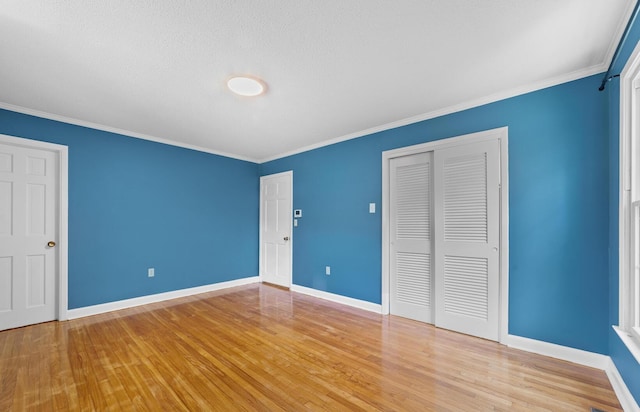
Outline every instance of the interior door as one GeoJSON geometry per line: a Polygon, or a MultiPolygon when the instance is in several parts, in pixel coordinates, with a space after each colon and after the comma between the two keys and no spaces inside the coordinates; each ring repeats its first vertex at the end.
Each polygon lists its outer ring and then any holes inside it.
{"type": "Polygon", "coordinates": [[[291,231],[292,217],[292,171],[261,177],[261,268],[261,281],[290,288],[292,271],[292,235],[291,231]]]}
{"type": "Polygon", "coordinates": [[[491,140],[467,144],[434,151],[434,202],[436,218],[435,222],[436,326],[497,341],[499,337],[499,198],[500,173],[499,140],[491,140]]]}
{"type": "Polygon", "coordinates": [[[390,313],[424,322],[433,323],[432,312],[433,283],[432,234],[433,223],[432,202],[432,151],[390,159],[390,237],[390,313]]]}
{"type": "Polygon", "coordinates": [[[58,231],[57,221],[58,159],[54,152],[0,144],[0,330],[53,320],[56,316],[57,293],[56,284],[57,256],[55,247],[58,231]]]}

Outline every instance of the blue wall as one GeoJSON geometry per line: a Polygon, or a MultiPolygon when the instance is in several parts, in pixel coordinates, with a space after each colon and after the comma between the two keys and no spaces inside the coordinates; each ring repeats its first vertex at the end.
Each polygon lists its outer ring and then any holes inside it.
{"type": "Polygon", "coordinates": [[[368,214],[368,203],[381,204],[381,155],[384,150],[505,126],[509,126],[510,230],[510,251],[509,332],[513,334],[604,354],[608,353],[609,311],[608,240],[609,176],[607,95],[597,90],[602,76],[594,76],[449,115],[347,141],[263,164],[259,169],[262,175],[288,170],[294,170],[294,208],[303,210],[303,216],[294,232],[294,254],[293,283],[376,303],[381,300],[381,214],[368,214]],[[324,274],[326,264],[332,267],[331,277],[324,274]]]}
{"type": "Polygon", "coordinates": [[[259,178],[256,164],[58,122],[0,109],[0,133],[66,145],[69,149],[69,309],[258,275],[259,178]],[[155,278],[147,278],[148,267],[155,267],[155,278]]]}
{"type": "MultiPolygon", "coordinates": [[[[606,89],[609,100],[609,133],[610,137],[609,152],[609,183],[610,187],[609,194],[610,223],[609,238],[609,251],[610,255],[609,264],[610,305],[609,310],[610,316],[609,323],[617,326],[619,319],[619,214],[619,153],[620,131],[619,125],[620,117],[620,78],[615,78],[607,84],[606,89]]],[[[611,328],[608,332],[609,336],[609,353],[626,384],[640,405],[640,365],[622,342],[616,332],[611,328]]],[[[636,20],[629,32],[628,38],[622,46],[620,54],[612,68],[611,74],[619,74],[623,69],[640,38],[640,21],[636,20]]]]}

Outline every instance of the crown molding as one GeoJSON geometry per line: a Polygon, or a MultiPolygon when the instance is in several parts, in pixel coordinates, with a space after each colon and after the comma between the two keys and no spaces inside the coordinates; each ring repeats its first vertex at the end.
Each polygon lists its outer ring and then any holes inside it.
{"type": "Polygon", "coordinates": [[[260,163],[257,159],[211,149],[200,146],[183,143],[173,140],[117,128],[113,127],[56,114],[15,105],[3,102],[0,102],[0,108],[19,113],[79,126],[135,138],[173,146],[197,151],[254,163],[260,163]]]}
{"type": "Polygon", "coordinates": [[[535,82],[522,86],[450,106],[422,114],[383,124],[313,144],[265,158],[259,159],[249,157],[215,150],[199,146],[182,143],[172,140],[126,130],[37,110],[27,108],[11,104],[0,102],[0,108],[16,112],[108,132],[188,149],[260,164],[309,151],[342,142],[384,131],[459,112],[536,91],[573,81],[606,71],[607,67],[606,62],[549,79],[535,82]]]}
{"type": "Polygon", "coordinates": [[[533,83],[465,102],[422,114],[402,119],[370,128],[355,132],[283,153],[270,157],[261,159],[257,162],[263,163],[302,153],[341,142],[412,124],[485,105],[521,95],[577,80],[606,71],[608,64],[602,63],[600,64],[549,79],[538,81],[533,83]]]}

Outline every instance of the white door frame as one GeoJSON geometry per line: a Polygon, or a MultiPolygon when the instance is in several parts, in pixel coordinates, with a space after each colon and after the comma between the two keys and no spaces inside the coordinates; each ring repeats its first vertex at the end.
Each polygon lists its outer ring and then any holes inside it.
{"type": "MultiPolygon", "coordinates": [[[[259,281],[263,282],[263,248],[262,235],[264,226],[263,207],[263,192],[262,188],[264,179],[282,176],[289,176],[290,184],[290,192],[289,196],[290,202],[289,209],[293,212],[293,170],[262,176],[260,178],[260,206],[259,210],[260,216],[259,239],[259,281]]],[[[289,236],[288,246],[289,250],[289,288],[293,285],[292,279],[293,273],[293,243],[294,239],[293,230],[293,222],[291,222],[292,226],[291,232],[289,236]]]]}
{"type": "Polygon", "coordinates": [[[54,152],[58,158],[58,213],[57,218],[58,222],[58,236],[56,248],[58,255],[56,273],[57,279],[56,302],[57,300],[56,319],[60,321],[68,319],[68,209],[68,148],[67,146],[0,134],[0,143],[13,146],[54,152]]]}
{"type": "Polygon", "coordinates": [[[497,139],[500,143],[500,178],[501,182],[500,199],[500,276],[499,311],[500,315],[499,324],[499,342],[505,344],[508,336],[509,270],[509,208],[508,159],[508,126],[485,131],[458,136],[382,152],[382,294],[381,298],[382,304],[382,313],[386,315],[390,313],[390,218],[389,214],[390,190],[390,159],[470,143],[497,139]]]}

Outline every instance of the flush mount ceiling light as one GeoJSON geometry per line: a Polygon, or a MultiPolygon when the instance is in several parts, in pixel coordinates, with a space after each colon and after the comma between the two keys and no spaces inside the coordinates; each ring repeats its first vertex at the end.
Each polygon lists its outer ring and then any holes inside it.
{"type": "Polygon", "coordinates": [[[233,76],[227,80],[227,87],[233,92],[241,96],[246,96],[251,97],[258,96],[264,93],[266,89],[266,84],[259,79],[253,77],[247,76],[233,76]]]}

